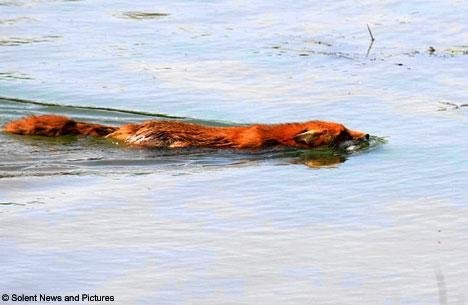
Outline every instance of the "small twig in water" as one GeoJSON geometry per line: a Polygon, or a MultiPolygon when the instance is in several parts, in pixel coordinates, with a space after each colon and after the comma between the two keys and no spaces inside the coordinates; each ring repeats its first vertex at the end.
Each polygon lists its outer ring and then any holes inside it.
{"type": "Polygon", "coordinates": [[[370,35],[371,41],[366,54],[366,56],[367,58],[369,54],[375,40],[371,30],[368,24],[367,23],[367,28],[370,35]]]}
{"type": "Polygon", "coordinates": [[[367,28],[371,38],[372,43],[374,40],[375,40],[371,30],[369,24],[367,24],[367,28]]]}
{"type": "Polygon", "coordinates": [[[459,108],[459,105],[456,104],[451,102],[438,102],[445,105],[451,106],[455,108],[459,108]]]}
{"type": "Polygon", "coordinates": [[[447,102],[441,101],[438,103],[446,106],[439,106],[438,112],[439,111],[445,111],[449,109],[452,110],[458,110],[463,107],[468,107],[468,104],[456,104],[451,102],[447,102]]]}

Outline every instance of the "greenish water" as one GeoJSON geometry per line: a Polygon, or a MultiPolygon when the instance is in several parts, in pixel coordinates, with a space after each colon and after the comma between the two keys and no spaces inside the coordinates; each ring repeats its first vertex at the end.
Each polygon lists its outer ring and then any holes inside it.
{"type": "Polygon", "coordinates": [[[466,304],[468,296],[468,157],[467,116],[468,90],[467,23],[468,7],[464,1],[285,2],[135,1],[0,1],[0,124],[29,114],[56,113],[83,120],[114,125],[151,119],[175,119],[215,124],[267,123],[319,119],[337,121],[388,140],[383,146],[374,138],[371,147],[349,154],[329,150],[246,152],[202,150],[157,150],[129,149],[103,139],[22,137],[0,133],[0,289],[2,293],[68,295],[83,293],[113,295],[119,304],[466,304]],[[369,51],[368,23],[375,39],[369,51]]]}

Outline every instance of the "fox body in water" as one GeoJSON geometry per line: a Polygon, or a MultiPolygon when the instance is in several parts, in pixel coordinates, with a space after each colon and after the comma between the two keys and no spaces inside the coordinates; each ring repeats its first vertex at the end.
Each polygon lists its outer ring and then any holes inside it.
{"type": "Polygon", "coordinates": [[[15,134],[28,135],[36,135],[53,137],[65,135],[77,135],[103,137],[117,140],[131,146],[154,148],[171,148],[194,147],[248,149],[258,149],[275,146],[303,148],[310,148],[324,146],[331,146],[336,147],[345,142],[357,142],[367,140],[369,135],[359,131],[350,130],[343,125],[338,123],[322,121],[311,121],[300,123],[268,124],[257,124],[227,127],[219,127],[175,121],[165,120],[147,121],[142,123],[128,124],[118,127],[76,121],[65,116],[51,115],[40,115],[38,116],[30,116],[9,122],[4,127],[4,131],[15,134]]]}

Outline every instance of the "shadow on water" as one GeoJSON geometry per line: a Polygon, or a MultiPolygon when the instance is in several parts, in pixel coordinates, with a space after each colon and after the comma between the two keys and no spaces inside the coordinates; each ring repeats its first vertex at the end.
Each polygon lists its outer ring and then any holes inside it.
{"type": "MultiPolygon", "coordinates": [[[[353,155],[377,148],[386,141],[381,138],[372,136],[369,141],[349,146],[345,149],[320,148],[311,150],[285,149],[270,149],[258,151],[247,151],[189,148],[177,149],[138,149],[125,146],[108,139],[99,138],[68,136],[54,138],[37,136],[22,136],[0,133],[2,149],[0,153],[3,161],[0,165],[0,177],[98,174],[149,174],[157,171],[177,168],[190,169],[209,167],[244,166],[267,162],[275,165],[302,164],[312,168],[324,168],[337,167],[353,155]]],[[[2,125],[7,121],[31,114],[53,113],[66,115],[79,119],[91,120],[95,122],[119,125],[126,123],[151,119],[173,119],[213,125],[235,125],[227,122],[206,121],[165,115],[113,109],[64,106],[29,101],[0,98],[0,108],[3,114],[0,120],[2,125]]]]}

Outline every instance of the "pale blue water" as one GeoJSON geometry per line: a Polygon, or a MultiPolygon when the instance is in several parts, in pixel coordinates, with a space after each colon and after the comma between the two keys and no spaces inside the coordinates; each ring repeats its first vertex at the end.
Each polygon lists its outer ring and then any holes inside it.
{"type": "Polygon", "coordinates": [[[115,125],[167,115],[216,124],[297,121],[316,119],[333,120],[387,139],[389,143],[339,158],[326,152],[275,152],[249,153],[205,151],[158,151],[129,149],[96,139],[48,139],[0,134],[0,293],[70,295],[85,293],[115,296],[115,304],[462,304],[468,303],[468,143],[467,139],[468,67],[468,5],[463,1],[281,2],[137,1],[0,1],[0,110],[0,124],[28,114],[58,113],[81,119],[115,125]],[[370,41],[367,23],[376,39],[367,56],[370,41]]]}

